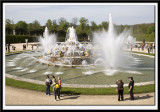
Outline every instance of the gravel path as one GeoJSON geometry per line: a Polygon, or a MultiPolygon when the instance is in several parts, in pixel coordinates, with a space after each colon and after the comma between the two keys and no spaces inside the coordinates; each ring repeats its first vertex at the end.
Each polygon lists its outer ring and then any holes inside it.
{"type": "Polygon", "coordinates": [[[124,95],[124,101],[117,101],[117,95],[61,95],[61,100],[57,101],[54,100],[54,96],[52,95],[48,96],[48,95],[46,96],[44,92],[41,92],[29,90],[16,88],[8,86],[5,86],[5,103],[7,106],[12,105],[71,105],[69,106],[74,105],[154,105],[154,92],[150,93],[135,94],[135,100],[133,101],[129,100],[129,95],[124,95]]]}

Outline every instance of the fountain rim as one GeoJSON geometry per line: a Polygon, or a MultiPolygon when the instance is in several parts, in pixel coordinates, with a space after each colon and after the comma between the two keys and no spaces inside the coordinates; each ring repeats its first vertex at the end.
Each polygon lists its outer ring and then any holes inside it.
{"type": "MultiPolygon", "coordinates": [[[[63,83],[63,87],[67,87],[78,88],[76,87],[81,88],[114,88],[118,86],[115,84],[108,84],[100,85],[86,84],[67,84],[63,83]]],[[[12,79],[19,80],[23,82],[27,82],[36,84],[40,84],[45,85],[44,82],[45,81],[36,80],[32,79],[24,78],[9,74],[5,73],[5,77],[11,78],[12,79]]],[[[135,83],[135,86],[142,86],[146,85],[155,84],[155,81],[149,81],[145,82],[141,82],[135,83]]],[[[124,83],[124,87],[128,87],[128,86],[127,82],[125,85],[124,83]]]]}

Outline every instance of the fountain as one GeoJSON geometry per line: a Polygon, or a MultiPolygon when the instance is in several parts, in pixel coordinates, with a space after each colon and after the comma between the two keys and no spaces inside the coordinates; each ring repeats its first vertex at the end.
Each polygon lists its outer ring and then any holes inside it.
{"type": "Polygon", "coordinates": [[[27,78],[44,81],[45,77],[44,75],[49,75],[54,74],[61,77],[64,83],[69,84],[98,84],[96,85],[103,84],[115,84],[115,81],[120,78],[125,82],[129,80],[125,77],[129,77],[132,73],[134,75],[134,79],[138,82],[153,81],[154,79],[154,59],[142,56],[134,55],[136,54],[131,54],[125,50],[128,43],[134,45],[134,41],[135,41],[128,31],[123,31],[120,35],[116,34],[113,23],[111,14],[109,14],[109,24],[108,31],[103,30],[97,32],[93,32],[92,42],[79,42],[76,33],[75,29],[73,27],[69,27],[66,34],[65,42],[57,42],[57,34],[50,34],[46,26],[43,36],[39,36],[39,41],[42,49],[38,49],[34,51],[28,51],[23,53],[11,55],[6,56],[6,73],[9,74],[15,75],[19,77],[27,78]]]}
{"type": "Polygon", "coordinates": [[[40,37],[40,41],[44,52],[42,56],[38,57],[38,61],[41,63],[46,63],[51,65],[60,66],[83,66],[82,62],[85,61],[83,60],[89,61],[93,58],[90,57],[89,51],[91,52],[92,45],[90,44],[89,44],[85,46],[83,44],[79,43],[77,37],[75,29],[73,27],[69,27],[67,31],[65,42],[56,42],[56,35],[54,34],[49,34],[48,28],[46,26],[45,31],[43,37],[40,37]]]}
{"type": "Polygon", "coordinates": [[[40,37],[40,41],[42,45],[43,51],[44,49],[44,54],[37,59],[41,63],[45,63],[50,65],[61,66],[69,66],[67,67],[80,66],[102,65],[105,67],[104,72],[108,74],[106,71],[112,70],[111,73],[115,73],[117,72],[112,72],[113,70],[116,71],[121,67],[125,67],[130,65],[130,64],[133,60],[132,56],[124,50],[124,46],[127,40],[128,41],[134,43],[132,38],[127,31],[123,32],[119,35],[116,35],[114,28],[114,27],[111,14],[109,14],[109,26],[108,31],[93,32],[93,40],[95,43],[94,45],[90,43],[86,44],[82,44],[78,41],[75,29],[74,30],[73,26],[68,28],[66,36],[65,42],[61,42],[57,43],[55,38],[57,38],[55,34],[50,34],[46,26],[45,31],[43,36],[44,38],[40,37]],[[83,63],[86,61],[87,65],[83,63]]]}

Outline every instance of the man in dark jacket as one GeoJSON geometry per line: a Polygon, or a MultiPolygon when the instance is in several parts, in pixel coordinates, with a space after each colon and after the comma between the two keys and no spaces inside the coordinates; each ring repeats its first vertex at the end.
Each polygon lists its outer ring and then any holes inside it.
{"type": "Polygon", "coordinates": [[[134,86],[134,82],[133,77],[129,77],[130,82],[129,83],[128,88],[129,86],[129,91],[131,100],[134,100],[133,92],[134,86]]]}

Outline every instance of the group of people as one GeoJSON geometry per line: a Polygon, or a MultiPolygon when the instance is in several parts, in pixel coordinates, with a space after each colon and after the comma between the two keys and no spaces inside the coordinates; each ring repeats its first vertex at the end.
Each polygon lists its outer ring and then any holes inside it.
{"type": "Polygon", "coordinates": [[[140,45],[139,43],[137,46],[137,47],[139,51],[141,47],[142,51],[144,51],[145,47],[148,51],[148,53],[153,52],[153,49],[155,49],[155,44],[153,43],[154,44],[150,43],[152,44],[147,44],[144,43],[140,45]]]}
{"type": "MultiPolygon", "coordinates": [[[[49,95],[50,97],[50,87],[53,87],[53,91],[55,99],[55,101],[60,100],[60,91],[62,87],[61,79],[59,76],[57,81],[54,75],[52,75],[50,80],[49,75],[47,75],[46,78],[45,82],[46,88],[46,95],[49,95]],[[58,100],[57,98],[58,95],[58,100]]],[[[124,88],[123,86],[124,84],[122,80],[117,80],[117,83],[116,81],[117,86],[116,90],[118,93],[118,101],[124,100],[124,98],[123,94],[124,88]]],[[[129,83],[128,87],[129,89],[130,99],[133,100],[134,100],[133,92],[134,86],[134,82],[133,77],[129,77],[130,82],[129,83]]]]}
{"type": "Polygon", "coordinates": [[[46,78],[45,82],[46,88],[46,95],[50,95],[50,87],[53,87],[53,92],[55,97],[55,101],[60,100],[60,91],[62,87],[61,79],[59,76],[57,81],[54,75],[52,75],[50,80],[49,75],[47,75],[46,78]],[[58,95],[58,100],[57,98],[58,95]]]}
{"type": "Polygon", "coordinates": [[[9,44],[11,43],[5,45],[7,46],[5,47],[6,49],[6,53],[8,49],[8,52],[10,52],[10,47],[12,47],[12,50],[16,50],[16,47],[12,45],[9,44]]]}
{"type": "MultiPolygon", "coordinates": [[[[123,86],[124,84],[122,80],[117,80],[116,85],[117,83],[117,87],[116,90],[118,93],[118,101],[120,101],[120,98],[123,102],[124,98],[123,93],[124,89],[123,86]]],[[[133,92],[134,86],[134,82],[133,77],[129,77],[129,79],[130,81],[128,86],[129,88],[130,99],[133,100],[134,100],[133,92]]]]}

